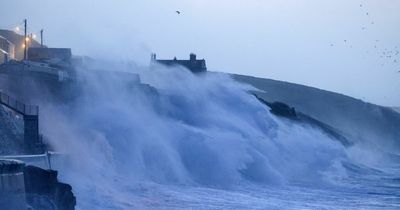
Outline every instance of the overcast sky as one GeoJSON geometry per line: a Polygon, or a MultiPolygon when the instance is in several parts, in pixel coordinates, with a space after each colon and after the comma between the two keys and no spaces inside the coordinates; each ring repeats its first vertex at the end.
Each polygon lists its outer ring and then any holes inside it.
{"type": "Polygon", "coordinates": [[[209,70],[235,73],[270,78],[303,84],[342,93],[377,104],[400,107],[400,54],[395,55],[400,49],[400,0],[140,0],[115,0],[111,1],[89,0],[0,0],[0,28],[11,28],[22,24],[22,19],[29,18],[29,31],[38,33],[42,27],[45,31],[45,44],[54,47],[72,47],[74,54],[87,55],[112,59],[133,60],[141,64],[148,64],[151,52],[156,52],[159,58],[187,58],[190,52],[196,52],[198,57],[206,59],[209,70]],[[180,10],[180,16],[174,11],[180,10]]]}

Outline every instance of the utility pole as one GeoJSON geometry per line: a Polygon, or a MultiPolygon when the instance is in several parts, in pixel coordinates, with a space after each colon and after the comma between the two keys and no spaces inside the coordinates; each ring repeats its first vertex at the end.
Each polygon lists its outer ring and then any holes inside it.
{"type": "Polygon", "coordinates": [[[27,46],[28,48],[27,43],[27,19],[24,19],[24,60],[27,60],[27,46]]]}
{"type": "Polygon", "coordinates": [[[43,29],[41,29],[40,34],[41,46],[43,49],[43,29]]]}

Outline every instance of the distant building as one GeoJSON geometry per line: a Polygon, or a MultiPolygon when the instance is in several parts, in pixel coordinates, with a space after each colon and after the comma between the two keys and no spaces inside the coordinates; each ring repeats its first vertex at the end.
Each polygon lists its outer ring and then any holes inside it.
{"type": "Polygon", "coordinates": [[[0,64],[7,62],[12,59],[15,59],[15,46],[9,41],[5,38],[1,36],[0,37],[0,64]]]}
{"type": "Polygon", "coordinates": [[[28,60],[30,61],[47,63],[51,65],[52,66],[58,67],[67,68],[71,66],[72,53],[70,48],[52,48],[40,47],[36,48],[30,47],[32,48],[28,48],[28,60]]]}
{"type": "Polygon", "coordinates": [[[194,73],[200,73],[205,72],[207,71],[206,62],[204,59],[198,60],[197,59],[195,54],[191,53],[190,55],[190,59],[188,60],[179,60],[175,58],[172,60],[159,60],[156,58],[156,54],[152,54],[151,57],[151,64],[156,63],[161,64],[167,66],[181,66],[185,67],[194,73]]]}
{"type": "MultiPolygon", "coordinates": [[[[16,33],[16,32],[9,30],[4,30],[0,29],[0,36],[1,36],[6,39],[11,43],[14,45],[14,59],[17,60],[23,60],[24,58],[24,47],[25,49],[24,40],[24,36],[16,33]]],[[[40,43],[39,43],[35,40],[31,38],[30,37],[27,43],[28,47],[28,48],[33,47],[41,47],[40,43]]]]}
{"type": "Polygon", "coordinates": [[[0,64],[2,64],[8,61],[8,53],[0,48],[0,64]]]}

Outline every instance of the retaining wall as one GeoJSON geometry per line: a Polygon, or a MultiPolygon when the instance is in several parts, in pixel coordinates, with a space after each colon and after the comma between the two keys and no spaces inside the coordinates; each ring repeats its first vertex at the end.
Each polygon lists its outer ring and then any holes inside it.
{"type": "Polygon", "coordinates": [[[25,190],[24,176],[23,172],[25,164],[21,161],[15,160],[0,160],[0,210],[22,210],[27,209],[25,190]]]}

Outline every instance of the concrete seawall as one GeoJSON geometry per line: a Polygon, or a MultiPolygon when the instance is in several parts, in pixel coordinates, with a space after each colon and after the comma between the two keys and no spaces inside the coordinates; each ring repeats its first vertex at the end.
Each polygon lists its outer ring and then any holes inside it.
{"type": "Polygon", "coordinates": [[[8,159],[0,159],[0,210],[24,210],[28,209],[65,210],[75,210],[76,200],[70,185],[60,182],[57,177],[58,175],[57,171],[47,170],[37,167],[29,165],[25,166],[24,162],[18,160],[8,159]]]}
{"type": "Polygon", "coordinates": [[[27,209],[25,190],[24,176],[23,172],[25,164],[21,161],[15,160],[0,160],[0,210],[20,210],[27,209]]]}

